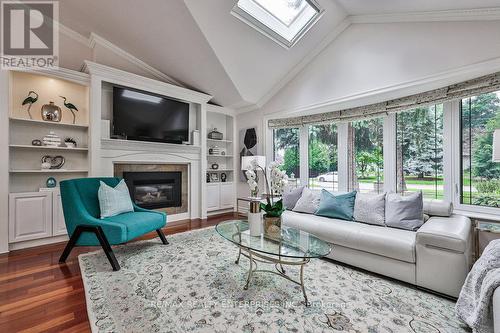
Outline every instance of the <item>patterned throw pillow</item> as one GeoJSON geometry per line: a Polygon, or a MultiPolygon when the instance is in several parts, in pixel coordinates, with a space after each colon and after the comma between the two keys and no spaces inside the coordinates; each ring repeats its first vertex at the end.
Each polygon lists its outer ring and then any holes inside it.
{"type": "Polygon", "coordinates": [[[361,222],[374,225],[385,226],[385,199],[386,195],[385,193],[377,195],[366,194],[358,193],[355,200],[354,215],[354,221],[361,222]]]}
{"type": "Polygon", "coordinates": [[[131,200],[128,188],[123,178],[114,188],[108,185],[101,181],[100,186],[98,192],[98,196],[100,207],[101,215],[101,219],[117,215],[128,212],[133,212],[134,210],[132,200],[131,200]]]}
{"type": "Polygon", "coordinates": [[[294,212],[306,213],[310,214],[314,214],[318,208],[319,202],[319,193],[311,191],[309,188],[305,187],[304,186],[301,197],[298,200],[293,209],[294,212]]]}

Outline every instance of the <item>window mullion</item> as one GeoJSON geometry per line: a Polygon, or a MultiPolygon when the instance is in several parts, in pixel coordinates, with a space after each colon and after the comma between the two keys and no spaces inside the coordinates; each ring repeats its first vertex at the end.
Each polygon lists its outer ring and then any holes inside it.
{"type": "Polygon", "coordinates": [[[459,165],[459,152],[458,147],[460,140],[457,136],[459,132],[457,130],[459,126],[459,105],[458,101],[453,101],[451,102],[447,102],[443,104],[443,156],[444,200],[456,203],[458,198],[458,183],[460,170],[459,165]]]}
{"type": "Polygon", "coordinates": [[[383,137],[383,148],[384,170],[384,189],[387,193],[391,191],[396,192],[397,186],[397,180],[396,151],[397,147],[396,132],[396,114],[390,114],[384,118],[383,137]]]}
{"type": "Polygon", "coordinates": [[[348,151],[348,123],[338,123],[337,127],[338,139],[338,185],[339,191],[348,191],[349,185],[349,181],[348,158],[349,160],[348,151]]]}
{"type": "Polygon", "coordinates": [[[309,179],[309,125],[304,125],[299,128],[299,154],[300,180],[300,184],[307,186],[309,179]]]}

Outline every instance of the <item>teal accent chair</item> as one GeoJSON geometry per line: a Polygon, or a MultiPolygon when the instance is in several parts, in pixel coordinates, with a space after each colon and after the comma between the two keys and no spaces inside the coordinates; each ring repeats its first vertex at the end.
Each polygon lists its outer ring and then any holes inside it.
{"type": "Polygon", "coordinates": [[[122,244],[140,236],[155,230],[164,245],[168,244],[161,228],[166,225],[166,214],[141,208],[134,204],[134,211],[102,219],[100,217],[100,209],[98,197],[98,191],[101,181],[114,188],[121,179],[112,177],[107,178],[84,178],[61,181],[60,187],[63,210],[66,226],[70,239],[60,258],[59,262],[64,263],[75,245],[82,246],[101,246],[111,264],[113,270],[118,271],[120,267],[110,245],[122,244]]]}

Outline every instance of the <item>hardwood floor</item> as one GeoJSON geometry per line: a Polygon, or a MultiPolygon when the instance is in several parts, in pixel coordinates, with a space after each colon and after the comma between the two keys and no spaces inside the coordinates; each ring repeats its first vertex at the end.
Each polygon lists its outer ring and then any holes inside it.
{"type": "MultiPolygon", "coordinates": [[[[97,250],[99,247],[77,247],[73,251],[65,264],[59,264],[58,261],[66,243],[59,243],[34,248],[14,251],[7,254],[0,255],[0,332],[90,332],[90,327],[87,316],[84,290],[77,258],[79,254],[97,250]]],[[[176,233],[212,226],[221,221],[233,218],[233,214],[224,214],[204,220],[181,221],[172,223],[165,227],[164,231],[167,236],[176,233]]],[[[155,232],[144,236],[140,239],[150,239],[158,236],[155,232]]]]}

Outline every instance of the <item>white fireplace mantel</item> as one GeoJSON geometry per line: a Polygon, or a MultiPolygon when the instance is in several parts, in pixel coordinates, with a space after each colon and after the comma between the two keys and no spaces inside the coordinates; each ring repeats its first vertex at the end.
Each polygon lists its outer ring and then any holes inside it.
{"type": "Polygon", "coordinates": [[[205,179],[207,149],[204,140],[206,136],[206,104],[212,96],[167,83],[147,78],[106,66],[86,61],[86,68],[90,75],[90,124],[89,128],[90,176],[114,176],[114,163],[169,164],[187,164],[189,177],[189,212],[180,216],[169,216],[169,221],[188,218],[192,219],[203,218],[207,216],[205,200],[205,179]],[[102,102],[103,88],[103,83],[110,83],[159,94],[187,102],[194,106],[196,114],[196,128],[202,141],[194,145],[173,144],[122,140],[101,138],[101,122],[103,118],[102,102]]]}

